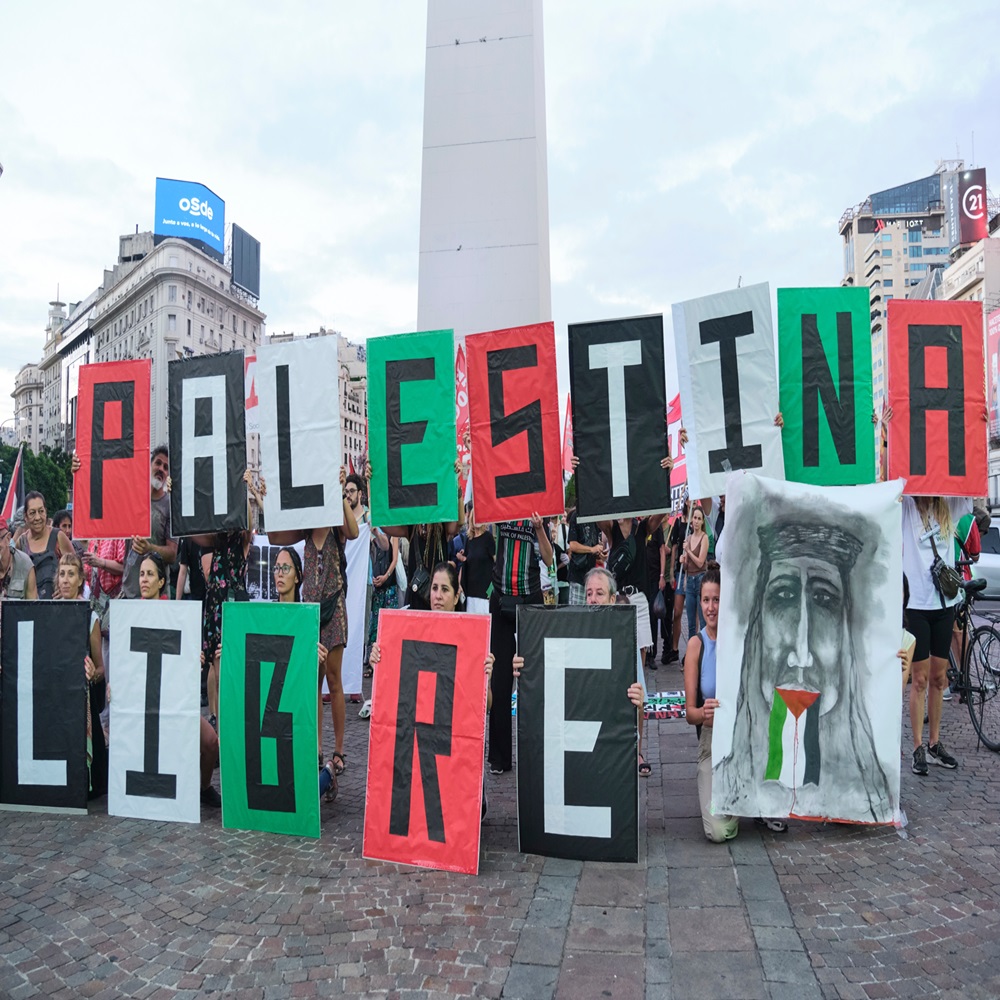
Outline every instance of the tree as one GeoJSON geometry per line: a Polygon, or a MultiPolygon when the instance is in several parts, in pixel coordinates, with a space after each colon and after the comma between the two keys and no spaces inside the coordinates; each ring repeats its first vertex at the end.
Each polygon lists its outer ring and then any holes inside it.
{"type": "MultiPolygon", "coordinates": [[[[55,449],[44,446],[40,455],[36,455],[25,447],[23,454],[25,492],[39,491],[44,497],[49,514],[66,507],[69,493],[71,457],[60,449],[55,449]]],[[[4,478],[0,495],[5,496],[12,477],[18,451],[15,447],[0,444],[0,474],[4,478]]]]}

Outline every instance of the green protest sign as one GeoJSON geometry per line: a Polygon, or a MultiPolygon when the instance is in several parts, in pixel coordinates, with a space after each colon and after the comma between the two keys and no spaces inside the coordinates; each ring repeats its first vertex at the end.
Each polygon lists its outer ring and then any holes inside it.
{"type": "Polygon", "coordinates": [[[458,512],[457,478],[454,467],[457,453],[453,331],[446,330],[371,338],[367,344],[369,447],[370,460],[375,473],[371,482],[371,515],[373,524],[394,525],[457,520],[458,512]]]}
{"type": "Polygon", "coordinates": [[[315,837],[320,837],[319,791],[317,759],[317,729],[319,605],[251,602],[229,602],[223,605],[223,642],[220,683],[220,738],[223,827],[315,837]]]}
{"type": "Polygon", "coordinates": [[[817,485],[849,485],[875,482],[875,450],[871,418],[873,402],[869,292],[867,288],[778,289],[778,321],[779,394],[784,423],[782,439],[786,479],[817,485]]]}

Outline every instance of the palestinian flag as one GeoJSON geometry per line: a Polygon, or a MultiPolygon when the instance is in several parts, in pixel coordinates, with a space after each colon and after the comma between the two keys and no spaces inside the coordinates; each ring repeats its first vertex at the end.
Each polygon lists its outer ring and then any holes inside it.
{"type": "Polygon", "coordinates": [[[819,724],[819,692],[788,688],[777,688],[769,719],[769,746],[765,780],[774,780],[789,788],[796,788],[806,784],[818,785],[820,769],[819,724]]]}
{"type": "Polygon", "coordinates": [[[25,490],[23,466],[23,443],[19,448],[6,497],[0,516],[8,520],[12,519],[19,508],[24,506],[25,490]]]}

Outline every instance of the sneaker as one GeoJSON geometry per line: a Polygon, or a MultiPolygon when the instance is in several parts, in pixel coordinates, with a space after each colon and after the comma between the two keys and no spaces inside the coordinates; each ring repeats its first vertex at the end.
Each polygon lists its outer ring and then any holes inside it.
{"type": "Polygon", "coordinates": [[[222,800],[220,793],[211,785],[201,790],[200,797],[201,804],[211,808],[221,808],[222,800]]]}
{"type": "Polygon", "coordinates": [[[672,649],[669,653],[667,658],[664,662],[667,664],[678,662],[679,658],[679,654],[677,650],[672,649]]]}
{"type": "Polygon", "coordinates": [[[940,741],[928,748],[928,755],[931,762],[948,769],[955,769],[958,765],[958,760],[947,751],[943,744],[940,741]]]}
{"type": "Polygon", "coordinates": [[[942,692],[942,701],[951,701],[953,696],[950,685],[942,692]]]}
{"type": "Polygon", "coordinates": [[[366,699],[358,713],[358,717],[362,719],[369,719],[371,715],[371,706],[372,704],[371,699],[366,699]]]}
{"type": "Polygon", "coordinates": [[[926,748],[922,744],[913,750],[912,768],[912,772],[917,775],[926,776],[929,771],[926,753],[926,748]]]}

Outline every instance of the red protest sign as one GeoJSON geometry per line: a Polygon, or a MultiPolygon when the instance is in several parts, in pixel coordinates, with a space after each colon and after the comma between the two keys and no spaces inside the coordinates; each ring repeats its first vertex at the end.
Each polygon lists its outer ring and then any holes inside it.
{"type": "Polygon", "coordinates": [[[379,618],[380,659],[373,690],[363,847],[363,857],[471,874],[478,873],[487,684],[483,665],[489,650],[490,617],[481,615],[383,610],[379,618]]]}
{"type": "Polygon", "coordinates": [[[554,328],[552,322],[474,335],[466,337],[471,431],[473,449],[472,478],[477,522],[486,523],[529,518],[534,511],[542,515],[560,514],[564,508],[554,328]]]}
{"type": "Polygon", "coordinates": [[[888,362],[888,393],[892,416],[888,426],[889,478],[906,478],[905,493],[913,495],[985,496],[987,485],[987,433],[984,380],[982,303],[892,299],[888,304],[887,358],[888,362]]]}
{"type": "Polygon", "coordinates": [[[74,477],[74,535],[84,539],[117,538],[134,536],[148,537],[150,530],[150,404],[151,359],[85,365],[80,368],[75,449],[82,466],[74,477]]]}

